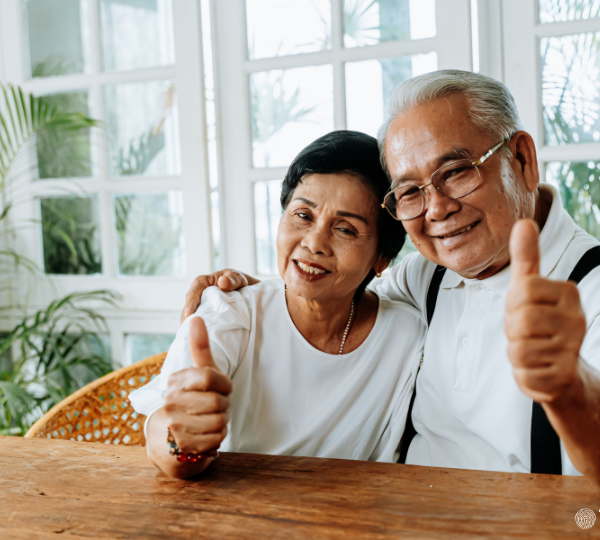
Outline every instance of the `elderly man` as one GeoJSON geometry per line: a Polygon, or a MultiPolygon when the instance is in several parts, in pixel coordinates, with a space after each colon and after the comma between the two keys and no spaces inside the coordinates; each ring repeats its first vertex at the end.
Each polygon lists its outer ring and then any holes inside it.
{"type": "MultiPolygon", "coordinates": [[[[600,243],[577,226],[563,208],[558,191],[540,182],[534,141],[522,128],[514,100],[503,84],[475,73],[450,70],[419,76],[400,85],[390,100],[387,118],[379,134],[382,161],[393,184],[384,205],[402,223],[420,253],[409,256],[372,286],[378,294],[416,306],[430,323],[409,424],[402,442],[401,459],[410,464],[502,471],[584,474],[600,483],[600,275],[600,243]]],[[[196,279],[187,297],[183,315],[196,309],[202,292],[210,284],[230,291],[254,280],[229,270],[196,279]]]]}

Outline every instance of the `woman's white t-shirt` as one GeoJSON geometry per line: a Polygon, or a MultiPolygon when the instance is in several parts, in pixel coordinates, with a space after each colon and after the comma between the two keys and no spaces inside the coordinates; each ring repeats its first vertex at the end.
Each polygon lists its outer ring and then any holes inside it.
{"type": "MultiPolygon", "coordinates": [[[[418,312],[405,304],[380,299],[376,322],[368,337],[358,349],[342,356],[323,353],[309,344],[298,331],[288,313],[283,280],[276,279],[262,282],[234,293],[225,293],[215,287],[206,288],[195,316],[202,316],[207,328],[213,357],[219,368],[233,379],[233,392],[231,396],[229,433],[221,446],[222,451],[385,461],[397,461],[397,447],[404,430],[406,417],[423,346],[425,326],[418,312]]],[[[136,412],[148,415],[164,404],[163,393],[170,375],[193,365],[188,343],[189,317],[182,325],[169,351],[160,375],[148,384],[129,395],[136,412]]]]}

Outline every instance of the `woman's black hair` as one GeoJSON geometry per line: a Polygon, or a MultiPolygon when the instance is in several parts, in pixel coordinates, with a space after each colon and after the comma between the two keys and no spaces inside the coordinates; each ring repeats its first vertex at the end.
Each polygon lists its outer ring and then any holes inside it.
{"type": "MultiPolygon", "coordinates": [[[[283,181],[280,201],[283,211],[287,208],[295,190],[306,174],[332,174],[346,172],[357,176],[372,189],[381,205],[389,187],[389,181],[380,163],[378,147],[376,139],[366,134],[355,131],[342,130],[331,132],[312,142],[299,153],[290,165],[283,181]]],[[[391,261],[396,257],[404,245],[406,233],[402,223],[393,219],[385,209],[380,208],[377,222],[378,240],[377,252],[391,261]]],[[[375,277],[375,270],[372,269],[357,290],[356,299],[360,298],[369,282],[375,277]]]]}

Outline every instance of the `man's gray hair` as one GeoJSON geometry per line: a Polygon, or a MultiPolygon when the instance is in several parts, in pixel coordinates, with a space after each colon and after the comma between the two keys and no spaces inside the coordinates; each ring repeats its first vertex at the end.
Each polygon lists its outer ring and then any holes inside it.
{"type": "MultiPolygon", "coordinates": [[[[385,139],[390,126],[394,119],[417,106],[424,105],[441,98],[458,93],[465,95],[469,102],[469,115],[475,126],[491,137],[494,141],[507,140],[516,132],[523,128],[513,96],[505,85],[491,78],[472,72],[457,70],[441,70],[412,78],[399,85],[395,90],[388,104],[384,121],[378,132],[378,141],[381,163],[389,178],[385,155],[385,139]]],[[[502,150],[508,159],[510,152],[505,145],[502,150]]]]}

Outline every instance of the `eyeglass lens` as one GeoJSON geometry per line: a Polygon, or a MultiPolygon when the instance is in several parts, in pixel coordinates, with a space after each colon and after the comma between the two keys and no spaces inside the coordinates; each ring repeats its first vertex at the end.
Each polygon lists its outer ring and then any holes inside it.
{"type": "MultiPolygon", "coordinates": [[[[478,169],[468,160],[460,160],[444,166],[435,172],[431,177],[432,186],[441,193],[452,199],[456,199],[465,196],[477,188],[481,180],[478,169]]],[[[387,194],[384,203],[391,215],[398,220],[407,220],[416,218],[423,212],[425,204],[425,189],[419,189],[418,185],[408,184],[402,186],[387,194]]]]}

